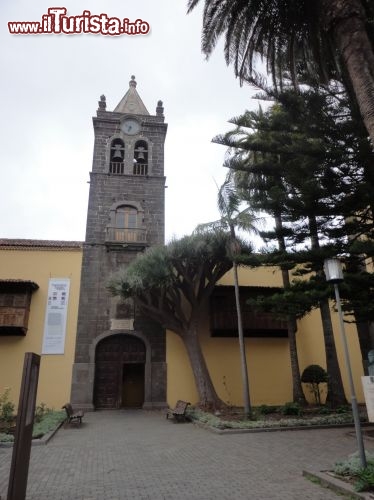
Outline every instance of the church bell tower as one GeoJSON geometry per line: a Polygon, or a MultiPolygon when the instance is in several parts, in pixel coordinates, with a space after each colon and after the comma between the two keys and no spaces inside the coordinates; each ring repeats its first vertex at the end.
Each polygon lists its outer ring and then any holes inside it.
{"type": "Polygon", "coordinates": [[[127,265],[149,246],[164,243],[164,191],[165,187],[164,166],[164,144],[167,128],[164,122],[164,111],[162,102],[158,101],[155,115],[150,115],[137,91],[137,84],[133,75],[126,93],[113,112],[107,111],[105,96],[101,96],[96,116],[93,120],[95,139],[92,170],[90,174],[90,188],[85,241],[84,245],[75,358],[73,373],[71,400],[74,406],[84,409],[134,407],[152,408],[166,406],[165,332],[161,327],[139,313],[131,300],[123,300],[111,296],[106,288],[110,275],[127,265]]]}

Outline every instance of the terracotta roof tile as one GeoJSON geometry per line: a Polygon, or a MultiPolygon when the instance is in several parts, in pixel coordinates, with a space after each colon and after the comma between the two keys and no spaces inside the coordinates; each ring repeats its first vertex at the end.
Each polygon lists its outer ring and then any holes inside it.
{"type": "Polygon", "coordinates": [[[49,240],[20,239],[0,239],[0,249],[41,249],[53,249],[57,250],[70,249],[79,249],[83,248],[83,241],[71,241],[49,240]]]}

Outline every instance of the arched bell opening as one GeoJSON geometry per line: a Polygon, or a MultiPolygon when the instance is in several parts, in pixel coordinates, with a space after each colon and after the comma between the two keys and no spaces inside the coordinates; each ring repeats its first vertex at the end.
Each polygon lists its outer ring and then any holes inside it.
{"type": "Polygon", "coordinates": [[[141,175],[143,176],[148,175],[148,146],[147,142],[143,140],[140,140],[135,143],[134,154],[133,175],[141,175]]]}
{"type": "Polygon", "coordinates": [[[125,149],[125,145],[122,139],[116,138],[111,142],[110,151],[110,165],[109,172],[113,174],[124,174],[124,167],[125,149]]]}

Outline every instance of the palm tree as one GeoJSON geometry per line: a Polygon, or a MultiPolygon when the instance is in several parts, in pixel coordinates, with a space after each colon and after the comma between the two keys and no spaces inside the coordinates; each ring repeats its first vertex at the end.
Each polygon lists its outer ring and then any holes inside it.
{"type": "MultiPolygon", "coordinates": [[[[357,101],[364,123],[374,144],[374,6],[371,0],[205,0],[203,15],[202,50],[208,57],[212,52],[220,36],[225,35],[224,52],[227,64],[233,64],[235,73],[241,80],[251,81],[256,73],[254,69],[257,54],[261,55],[267,61],[267,71],[272,74],[273,82],[277,85],[290,78],[297,86],[297,76],[301,74],[316,77],[323,83],[334,77],[344,80],[353,100],[357,101]]],[[[188,0],[188,13],[193,10],[200,0],[188,0]]]]}
{"type": "Polygon", "coordinates": [[[209,231],[228,231],[230,235],[229,246],[229,253],[232,257],[233,265],[234,283],[236,310],[237,314],[238,334],[241,362],[241,367],[243,388],[244,418],[250,418],[252,413],[250,399],[249,381],[248,374],[246,352],[240,301],[239,283],[238,274],[238,265],[235,259],[241,250],[239,241],[236,236],[235,227],[247,231],[256,232],[255,221],[253,214],[249,206],[242,210],[240,206],[243,203],[237,193],[232,175],[229,172],[225,181],[218,191],[218,206],[220,214],[220,219],[209,223],[198,225],[195,231],[198,233],[209,231]]]}
{"type": "MultiPolygon", "coordinates": [[[[257,153],[253,151],[258,145],[259,150],[265,144],[270,145],[271,141],[266,123],[269,119],[261,110],[257,112],[247,112],[239,118],[235,118],[231,121],[237,124],[238,128],[224,135],[217,136],[213,141],[219,144],[224,145],[236,152],[229,156],[224,165],[232,171],[236,187],[236,192],[240,199],[253,205],[256,198],[255,205],[274,217],[276,238],[280,252],[286,252],[286,245],[282,218],[284,209],[283,201],[284,197],[282,177],[279,172],[279,155],[270,153],[257,153]],[[267,161],[269,168],[273,163],[276,167],[269,169],[265,176],[258,167],[262,161],[264,168],[267,161]],[[250,167],[258,165],[254,169],[250,167]],[[261,129],[266,131],[261,133],[261,129]]],[[[305,396],[302,388],[298,357],[296,336],[297,330],[297,322],[294,315],[287,315],[287,322],[292,380],[293,400],[302,404],[306,404],[305,396]]],[[[284,289],[288,288],[290,284],[289,270],[280,265],[284,289]]]]}

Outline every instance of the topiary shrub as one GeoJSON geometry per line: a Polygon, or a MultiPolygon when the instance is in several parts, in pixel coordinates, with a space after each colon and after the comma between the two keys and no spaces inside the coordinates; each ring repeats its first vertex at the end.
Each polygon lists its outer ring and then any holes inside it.
{"type": "Polygon", "coordinates": [[[310,365],[305,368],[302,374],[301,379],[302,382],[308,385],[311,391],[314,396],[316,404],[321,405],[321,392],[319,387],[321,383],[326,383],[328,380],[328,375],[326,371],[322,367],[318,365],[310,365]]]}

